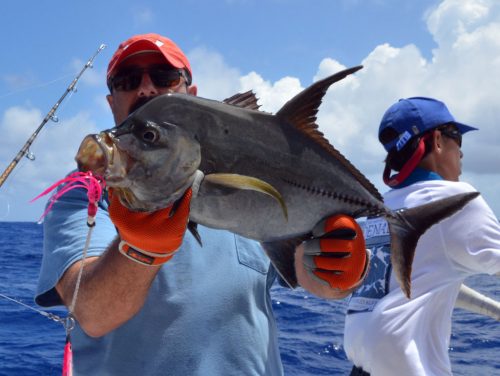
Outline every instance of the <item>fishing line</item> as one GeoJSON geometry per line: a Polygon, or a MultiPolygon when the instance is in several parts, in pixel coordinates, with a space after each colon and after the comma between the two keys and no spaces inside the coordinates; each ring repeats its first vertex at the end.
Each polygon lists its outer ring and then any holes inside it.
{"type": "Polygon", "coordinates": [[[1,99],[27,91],[35,89],[43,88],[51,85],[55,83],[66,79],[70,77],[74,76],[74,73],[70,73],[50,81],[44,83],[32,85],[16,90],[10,92],[2,95],[0,95],[0,99],[1,99]]]}
{"type": "Polygon", "coordinates": [[[4,221],[9,217],[11,210],[10,202],[10,198],[6,197],[8,196],[1,193],[0,194],[0,221],[4,221]]]}
{"type": "Polygon", "coordinates": [[[16,299],[8,296],[4,294],[0,293],[0,297],[1,297],[5,299],[18,304],[26,308],[36,312],[45,317],[53,321],[58,322],[64,325],[65,319],[57,315],[50,312],[40,310],[22,302],[22,301],[16,299]]]}
{"type": "Polygon", "coordinates": [[[89,229],[88,229],[86,241],[84,247],[78,275],[71,303],[68,309],[69,315],[73,314],[76,305],[78,294],[80,289],[81,281],[83,273],[84,265],[86,260],[88,248],[89,248],[92,232],[94,225],[88,225],[89,229]]]}
{"type": "Polygon", "coordinates": [[[15,184],[11,183],[17,180],[19,182],[18,174],[24,169],[25,165],[29,162],[28,159],[32,160],[36,157],[29,152],[30,157],[23,159],[19,162],[19,168],[13,171],[11,175],[11,179],[7,182],[5,184],[1,190],[0,188],[0,221],[8,221],[13,207],[15,211],[15,204],[14,204],[19,192],[16,189],[15,184]]]}
{"type": "Polygon", "coordinates": [[[8,296],[4,294],[0,293],[0,297],[20,305],[25,308],[33,311],[45,317],[50,320],[62,324],[67,334],[65,348],[64,347],[63,366],[63,372],[62,376],[72,376],[72,359],[71,344],[69,340],[69,332],[74,328],[75,322],[72,317],[63,318],[57,315],[50,312],[44,311],[37,309],[14,298],[8,296]]]}
{"type": "Polygon", "coordinates": [[[95,214],[90,221],[90,215],[87,222],[88,228],[87,236],[83,251],[82,257],[76,283],[75,284],[75,288],[70,306],[68,308],[68,314],[63,324],[66,335],[65,344],[63,353],[62,376],[73,376],[73,358],[71,337],[71,333],[75,326],[74,310],[76,305],[78,294],[80,289],[83,272],[92,233],[95,223],[94,224],[95,214]]]}
{"type": "Polygon", "coordinates": [[[87,62],[80,72],[73,80],[64,93],[47,114],[41,123],[35,131],[27,141],[18,153],[13,160],[7,167],[0,177],[0,188],[19,162],[24,156],[29,155],[29,149],[33,142],[44,126],[49,120],[57,121],[55,114],[60,105],[67,95],[73,91],[78,81],[87,68],[92,67],[92,63],[95,58],[106,46],[103,43],[94,54],[87,62]]]}
{"type": "Polygon", "coordinates": [[[40,220],[49,212],[59,197],[73,189],[81,188],[86,189],[88,201],[87,212],[87,222],[88,230],[75,286],[71,302],[68,308],[68,314],[63,324],[66,332],[66,338],[63,359],[62,376],[72,376],[73,360],[71,338],[71,332],[75,325],[74,311],[77,301],[78,294],[80,290],[87,253],[90,243],[92,232],[95,225],[95,219],[98,208],[98,203],[101,199],[105,186],[105,181],[100,177],[96,176],[91,172],[83,172],[77,171],[58,181],[44,191],[32,200],[32,202],[46,195],[57,188],[59,189],[50,197],[47,207],[40,220]]]}
{"type": "MultiPolygon", "coordinates": [[[[85,173],[77,172],[58,182],[45,191],[34,199],[35,200],[48,193],[57,187],[65,185],[50,198],[47,208],[42,217],[45,216],[57,199],[68,190],[82,187],[87,189],[87,195],[89,200],[87,224],[89,228],[83,254],[83,258],[76,283],[75,289],[67,318],[63,320],[59,317],[34,308],[2,294],[6,298],[52,319],[57,317],[57,321],[62,323],[66,332],[66,340],[64,351],[62,372],[63,376],[71,376],[73,373],[72,350],[70,334],[74,327],[75,323],[73,315],[73,311],[75,307],[83,273],[83,268],[92,232],[92,229],[95,225],[95,217],[97,210],[97,204],[101,197],[105,182],[95,177],[90,173],[85,173]]],[[[48,121],[51,120],[57,123],[58,119],[55,114],[60,105],[69,93],[70,95],[77,90],[75,88],[78,81],[87,68],[92,68],[92,63],[94,59],[106,46],[102,43],[99,48],[87,62],[80,72],[73,80],[64,93],[47,114],[39,126],[26,142],[18,153],[0,176],[0,188],[23,157],[27,156],[30,159],[35,159],[29,149],[37,136],[48,121]]]]}

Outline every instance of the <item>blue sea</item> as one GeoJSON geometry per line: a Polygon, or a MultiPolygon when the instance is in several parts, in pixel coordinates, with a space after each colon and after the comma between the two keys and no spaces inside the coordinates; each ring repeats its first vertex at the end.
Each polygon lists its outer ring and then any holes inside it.
{"type": "MultiPolygon", "coordinates": [[[[345,355],[342,344],[345,301],[325,301],[314,297],[302,290],[290,291],[276,285],[273,289],[273,303],[280,331],[280,345],[286,375],[347,375],[352,367],[345,355]]],[[[65,335],[62,325],[30,309],[0,297],[0,376],[60,375],[65,335]]],[[[33,302],[42,252],[42,227],[34,223],[20,222],[0,222],[0,293],[14,298],[32,307],[36,307],[33,302]]],[[[457,309],[453,313],[453,321],[450,354],[455,375],[500,375],[500,326],[495,320],[457,309]]],[[[497,300],[500,298],[497,279],[490,276],[477,276],[467,281],[468,285],[497,300]]],[[[65,312],[62,308],[49,311],[64,318],[65,312]]]]}

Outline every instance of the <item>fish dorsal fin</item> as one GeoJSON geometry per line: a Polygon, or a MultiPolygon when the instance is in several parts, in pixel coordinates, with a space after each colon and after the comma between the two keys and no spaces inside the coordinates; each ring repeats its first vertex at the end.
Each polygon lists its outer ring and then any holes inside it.
{"type": "Polygon", "coordinates": [[[243,93],[239,93],[232,96],[223,100],[224,103],[244,108],[253,110],[257,110],[261,107],[257,103],[258,100],[254,92],[250,90],[243,93]]]}
{"type": "Polygon", "coordinates": [[[318,130],[318,126],[316,122],[318,110],[324,96],[329,88],[332,84],[361,69],[363,66],[358,66],[349,68],[316,82],[304,90],[289,101],[277,112],[275,116],[282,118],[292,125],[302,133],[309,137],[322,147],[344,165],[366,189],[379,199],[382,199],[381,195],[372,183],[338,151],[331,145],[322,132],[318,130]]]}

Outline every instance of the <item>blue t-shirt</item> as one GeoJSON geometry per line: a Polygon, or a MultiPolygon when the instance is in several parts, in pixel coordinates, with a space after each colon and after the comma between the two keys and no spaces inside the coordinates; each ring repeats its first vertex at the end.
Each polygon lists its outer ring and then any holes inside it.
{"type": "MultiPolygon", "coordinates": [[[[74,375],[215,375],[283,375],[278,346],[277,331],[270,296],[270,288],[277,275],[258,243],[225,231],[198,226],[203,245],[199,245],[192,235],[187,231],[180,250],[169,262],[162,266],[150,289],[144,306],[135,316],[119,328],[100,338],[90,338],[77,326],[72,333],[74,365],[74,375]]],[[[42,307],[62,304],[54,287],[67,268],[81,258],[87,232],[86,219],[87,198],[83,190],[73,190],[61,197],[47,216],[44,223],[44,252],[36,300],[42,307]]],[[[88,256],[99,256],[116,236],[116,231],[107,213],[107,204],[103,200],[98,211],[90,245],[88,256]]]]}

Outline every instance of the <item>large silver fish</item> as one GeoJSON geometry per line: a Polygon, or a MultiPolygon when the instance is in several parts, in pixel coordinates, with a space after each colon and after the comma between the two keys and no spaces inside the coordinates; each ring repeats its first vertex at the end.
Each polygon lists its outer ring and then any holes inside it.
{"type": "Polygon", "coordinates": [[[180,94],[166,94],[153,99],[134,112],[119,126],[85,138],[76,157],[80,170],[90,170],[103,176],[109,186],[114,187],[124,205],[133,210],[151,211],[173,204],[193,182],[199,183],[199,170],[204,177],[191,204],[190,221],[210,227],[226,229],[246,237],[260,241],[281,276],[292,286],[297,285],[293,264],[295,246],[311,236],[311,232],[316,223],[326,216],[338,213],[348,214],[356,218],[371,215],[382,215],[388,220],[392,239],[392,262],[397,277],[405,293],[410,296],[411,265],[418,239],[429,227],[460,209],[479,193],[458,195],[416,208],[393,212],[385,206],[377,189],[343,156],[324,138],[315,122],[319,106],[329,86],[362,68],[358,66],[340,72],[315,83],[290,100],[274,115],[258,111],[254,94],[237,95],[223,102],[180,94]]]}

